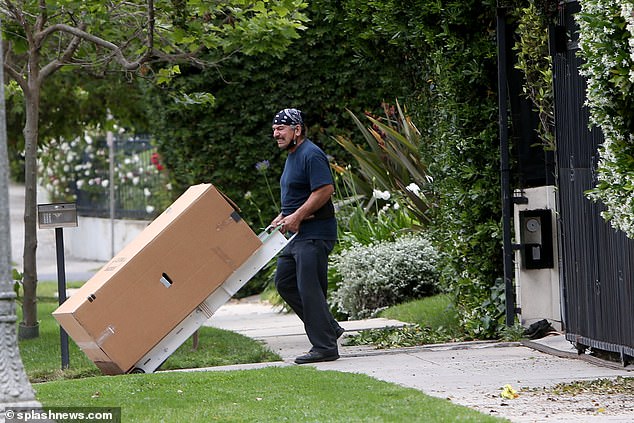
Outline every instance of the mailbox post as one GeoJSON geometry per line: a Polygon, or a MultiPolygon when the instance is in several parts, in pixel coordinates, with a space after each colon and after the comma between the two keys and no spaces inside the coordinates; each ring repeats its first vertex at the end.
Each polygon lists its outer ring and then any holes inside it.
{"type": "MultiPolygon", "coordinates": [[[[78,227],[76,203],[52,203],[38,205],[38,224],[40,229],[55,228],[56,249],[59,305],[66,301],[66,284],[64,254],[63,231],[63,227],[78,227]]],[[[69,368],[69,345],[68,336],[64,329],[60,326],[61,362],[61,368],[65,369],[69,368]]]]}

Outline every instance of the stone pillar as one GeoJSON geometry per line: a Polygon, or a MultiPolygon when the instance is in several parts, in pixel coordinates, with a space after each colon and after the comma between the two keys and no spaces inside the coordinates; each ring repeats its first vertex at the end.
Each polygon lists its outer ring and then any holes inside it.
{"type": "Polygon", "coordinates": [[[18,349],[16,328],[17,318],[15,304],[15,295],[12,284],[6,280],[1,280],[0,285],[0,421],[4,421],[4,408],[9,407],[37,407],[41,406],[35,401],[34,393],[25,373],[18,349]]]}

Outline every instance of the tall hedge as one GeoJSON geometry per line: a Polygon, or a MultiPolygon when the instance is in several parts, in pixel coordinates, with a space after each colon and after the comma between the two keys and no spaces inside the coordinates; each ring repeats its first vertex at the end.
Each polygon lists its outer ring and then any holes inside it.
{"type": "Polygon", "coordinates": [[[430,170],[436,177],[439,200],[437,219],[441,242],[448,242],[444,249],[451,256],[448,282],[456,296],[461,318],[467,330],[475,336],[485,337],[495,335],[503,319],[503,307],[500,286],[502,271],[501,195],[499,178],[500,172],[498,130],[496,47],[495,40],[495,12],[493,1],[454,2],[455,8],[443,14],[441,27],[446,28],[433,57],[435,71],[431,79],[435,85],[431,99],[433,106],[428,109],[430,136],[434,143],[434,167],[430,170]],[[458,3],[464,6],[459,12],[458,3]]]}
{"type": "Polygon", "coordinates": [[[236,56],[216,69],[202,71],[191,69],[171,90],[210,91],[217,97],[215,107],[174,105],[169,99],[170,90],[165,90],[154,104],[153,113],[163,159],[171,170],[178,190],[194,182],[212,181],[237,201],[252,221],[256,221],[257,209],[243,196],[248,190],[264,215],[274,215],[262,177],[255,169],[255,163],[270,160],[269,178],[275,186],[283,160],[270,138],[270,118],[277,110],[287,106],[300,107],[307,113],[311,137],[324,145],[328,153],[341,157],[330,136],[342,131],[354,138],[353,124],[345,112],[346,107],[357,113],[399,99],[414,119],[426,140],[425,154],[434,180],[437,207],[433,226],[438,246],[444,253],[445,284],[455,295],[464,326],[476,337],[493,336],[502,317],[497,279],[502,276],[501,221],[497,124],[495,2],[478,0],[455,1],[415,0],[368,1],[364,0],[319,0],[310,2],[310,27],[282,58],[236,56]]]}
{"type": "Polygon", "coordinates": [[[301,108],[307,116],[309,137],[323,146],[326,152],[342,160],[343,152],[331,138],[333,134],[350,132],[354,126],[344,109],[362,112],[368,109],[379,109],[382,101],[406,93],[407,89],[380,60],[355,53],[345,34],[338,30],[340,11],[333,1],[315,1],[310,4],[311,21],[301,39],[296,41],[281,58],[259,55],[254,57],[236,55],[214,68],[204,70],[188,68],[169,88],[152,89],[148,96],[158,145],[163,160],[171,171],[176,192],[182,191],[189,185],[201,182],[212,182],[234,199],[242,209],[245,217],[255,224],[259,224],[260,214],[269,220],[279,212],[274,206],[262,173],[256,170],[257,163],[267,160],[270,166],[266,173],[275,197],[284,157],[278,150],[271,133],[272,116],[283,107],[301,108]],[[214,106],[176,103],[171,98],[174,93],[208,91],[216,97],[214,106]]]}

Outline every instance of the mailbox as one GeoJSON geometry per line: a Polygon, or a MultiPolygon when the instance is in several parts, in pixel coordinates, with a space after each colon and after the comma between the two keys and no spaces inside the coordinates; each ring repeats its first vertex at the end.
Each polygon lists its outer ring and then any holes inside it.
{"type": "Polygon", "coordinates": [[[526,269],[535,269],[554,268],[553,247],[552,212],[548,209],[540,210],[524,210],[519,212],[520,224],[520,234],[522,258],[523,264],[526,269]]]}
{"type": "Polygon", "coordinates": [[[76,227],[78,226],[77,219],[76,203],[52,203],[50,204],[38,204],[38,224],[40,229],[53,228],[76,227]]]}
{"type": "MultiPolygon", "coordinates": [[[[58,296],[60,305],[66,301],[66,280],[64,258],[63,233],[63,227],[78,227],[76,203],[51,203],[49,204],[38,204],[38,225],[40,229],[55,228],[55,233],[58,279],[58,296]]],[[[68,336],[64,329],[60,326],[60,336],[61,368],[65,369],[69,368],[69,347],[68,336]]]]}

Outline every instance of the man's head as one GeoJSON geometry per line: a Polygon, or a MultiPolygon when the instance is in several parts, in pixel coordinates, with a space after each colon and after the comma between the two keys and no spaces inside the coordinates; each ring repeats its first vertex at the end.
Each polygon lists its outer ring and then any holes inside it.
{"type": "Polygon", "coordinates": [[[305,133],[305,126],[303,114],[300,110],[292,108],[286,108],[277,113],[274,118],[272,123],[273,135],[281,149],[293,149],[297,144],[303,140],[305,133]]]}

